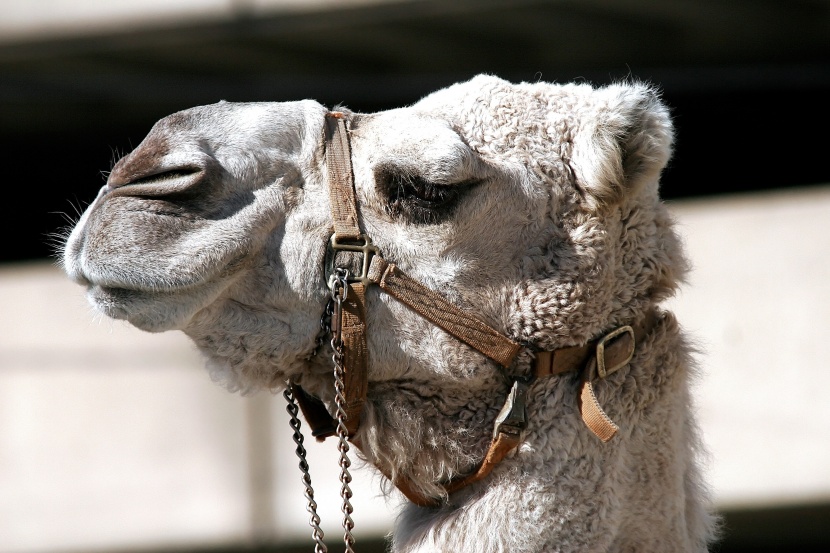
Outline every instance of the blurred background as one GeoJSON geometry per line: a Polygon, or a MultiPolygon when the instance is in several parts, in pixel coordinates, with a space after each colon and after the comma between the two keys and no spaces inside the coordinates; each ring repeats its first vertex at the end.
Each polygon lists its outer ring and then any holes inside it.
{"type": "MultiPolygon", "coordinates": [[[[663,178],[663,194],[676,216],[695,269],[672,306],[699,346],[701,371],[695,390],[703,437],[710,451],[706,463],[718,508],[724,515],[724,537],[712,551],[830,551],[830,365],[827,361],[830,326],[830,170],[828,155],[830,71],[830,2],[824,0],[147,0],[0,0],[0,151],[3,213],[0,252],[0,552],[206,552],[311,550],[305,505],[282,397],[232,395],[211,383],[197,354],[180,333],[150,335],[93,314],[78,287],[65,279],[53,259],[57,237],[95,195],[112,163],[139,143],[156,120],[176,110],[217,101],[277,101],[309,98],[366,112],[407,105],[436,89],[485,71],[513,81],[588,81],[599,85],[630,76],[659,85],[677,123],[676,153],[663,178]]],[[[382,552],[399,497],[384,498],[371,471],[356,471],[356,550],[382,552]]],[[[310,445],[310,462],[330,549],[341,549],[335,444],[310,445]]]]}

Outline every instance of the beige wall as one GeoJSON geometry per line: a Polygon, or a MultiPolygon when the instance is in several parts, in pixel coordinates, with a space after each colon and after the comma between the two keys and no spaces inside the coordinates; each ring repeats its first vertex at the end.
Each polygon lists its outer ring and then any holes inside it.
{"type": "MultiPolygon", "coordinates": [[[[141,547],[252,542],[258,539],[303,540],[309,535],[308,520],[282,397],[241,398],[227,393],[209,381],[197,354],[181,333],[147,334],[92,313],[81,290],[48,263],[0,266],[0,551],[83,551],[141,547]]],[[[720,506],[830,502],[830,395],[830,370],[823,360],[830,323],[830,186],[810,190],[673,203],[694,267],[689,284],[671,304],[702,349],[700,380],[696,390],[703,433],[711,451],[710,476],[720,506]]],[[[335,443],[318,445],[310,441],[312,473],[326,529],[333,543],[340,537],[339,506],[335,443]]],[[[377,481],[367,470],[356,472],[356,535],[379,535],[389,530],[397,497],[388,502],[379,496],[377,481]]]]}
{"type": "Polygon", "coordinates": [[[687,330],[694,336],[701,350],[701,378],[697,393],[704,434],[712,452],[711,475],[721,506],[830,501],[830,410],[830,358],[827,354],[830,334],[830,186],[800,190],[677,203],[675,208],[694,268],[688,284],[672,303],[687,330]]]}
{"type": "MultiPolygon", "coordinates": [[[[183,334],[174,332],[152,335],[95,314],[86,304],[82,288],[68,281],[56,267],[42,263],[0,267],[0,543],[0,552],[109,550],[160,545],[254,542],[259,539],[302,540],[311,534],[284,399],[263,394],[247,398],[229,394],[209,380],[198,354],[183,334]]],[[[327,535],[340,536],[340,504],[335,443],[317,444],[309,437],[309,460],[327,535]]],[[[392,517],[370,472],[355,471],[356,536],[384,534],[392,517]]]]}
{"type": "Polygon", "coordinates": [[[277,13],[310,12],[327,8],[385,3],[390,0],[117,0],[1,0],[0,5],[0,41],[80,35],[91,32],[108,34],[126,29],[133,29],[148,25],[163,26],[187,21],[191,23],[201,20],[231,20],[235,18],[277,13]]]}

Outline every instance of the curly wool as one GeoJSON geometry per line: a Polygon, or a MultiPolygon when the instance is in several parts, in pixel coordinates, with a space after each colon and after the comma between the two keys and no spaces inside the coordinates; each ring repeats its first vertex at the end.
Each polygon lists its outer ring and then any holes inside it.
{"type": "MultiPolygon", "coordinates": [[[[509,85],[496,79],[478,77],[455,102],[446,102],[442,90],[413,107],[431,112],[440,98],[444,113],[474,150],[490,163],[529,170],[522,177],[534,191],[540,181],[549,192],[543,217],[529,219],[528,229],[536,244],[521,255],[516,284],[501,291],[508,333],[520,341],[547,350],[584,343],[608,329],[636,320],[647,308],[672,295],[688,268],[670,217],[657,195],[657,179],[670,154],[671,132],[667,111],[649,86],[618,85],[597,91],[586,85],[568,85],[551,94],[549,84],[509,85]]],[[[568,376],[537,383],[529,396],[530,422],[521,449],[498,468],[489,481],[450,498],[449,507],[436,511],[410,506],[402,513],[394,535],[394,551],[460,551],[472,544],[485,551],[705,551],[714,526],[705,489],[696,465],[699,443],[691,413],[688,385],[691,362],[674,319],[668,314],[629,366],[596,386],[599,402],[625,431],[609,445],[600,444],[578,419],[576,383],[568,376]]],[[[483,452],[486,435],[470,450],[469,431],[454,439],[452,430],[469,404],[459,396],[455,413],[446,413],[444,437],[451,442],[437,450],[418,438],[428,425],[442,424],[431,417],[400,417],[384,426],[403,429],[414,443],[396,439],[394,430],[382,431],[370,423],[374,440],[369,460],[419,484],[448,480],[469,459],[457,451],[483,452]]],[[[478,412],[490,428],[506,387],[491,385],[489,407],[478,412]]],[[[434,486],[423,485],[421,492],[440,495],[434,486]]],[[[430,412],[426,399],[416,408],[430,412]]]]}

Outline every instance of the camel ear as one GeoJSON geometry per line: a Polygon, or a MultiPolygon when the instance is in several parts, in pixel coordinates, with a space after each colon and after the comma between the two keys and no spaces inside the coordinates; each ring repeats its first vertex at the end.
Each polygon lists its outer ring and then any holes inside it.
{"type": "Polygon", "coordinates": [[[656,189],[661,172],[671,156],[673,137],[673,128],[668,109],[661,101],[656,90],[646,84],[614,84],[596,91],[599,100],[582,121],[579,130],[575,133],[571,162],[577,178],[577,184],[597,207],[617,204],[626,196],[634,195],[646,186],[652,186],[656,189]]]}

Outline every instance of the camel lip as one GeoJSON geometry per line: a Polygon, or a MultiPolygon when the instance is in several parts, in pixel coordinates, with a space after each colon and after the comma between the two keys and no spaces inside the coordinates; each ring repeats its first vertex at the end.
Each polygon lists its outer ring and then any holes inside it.
{"type": "MultiPolygon", "coordinates": [[[[103,294],[107,300],[131,296],[161,299],[174,297],[181,294],[192,294],[227,280],[245,267],[245,253],[206,264],[198,270],[178,260],[172,260],[161,257],[148,257],[151,269],[147,270],[136,262],[133,256],[126,254],[103,260],[80,248],[75,248],[79,250],[65,256],[64,268],[72,280],[97,294],[103,294]]],[[[147,211],[150,215],[159,216],[167,215],[147,211]]],[[[182,255],[178,256],[186,261],[193,258],[182,255]]]]}
{"type": "Polygon", "coordinates": [[[124,288],[96,285],[93,284],[88,286],[87,295],[90,302],[99,310],[108,317],[115,319],[127,320],[137,312],[140,307],[137,303],[143,303],[147,301],[147,296],[139,291],[124,288]]]}
{"type": "Polygon", "coordinates": [[[115,296],[140,295],[166,295],[193,289],[205,284],[205,280],[198,280],[191,282],[177,282],[169,280],[162,283],[148,282],[142,282],[127,278],[108,277],[96,278],[95,276],[81,275],[86,280],[86,284],[89,289],[98,289],[107,294],[111,294],[115,296]]]}
{"type": "Polygon", "coordinates": [[[125,288],[94,285],[87,288],[87,299],[94,308],[108,318],[127,321],[132,325],[142,330],[150,332],[159,332],[183,327],[193,313],[180,311],[177,316],[171,317],[166,314],[164,306],[168,304],[169,297],[162,293],[153,293],[125,288]]]}

